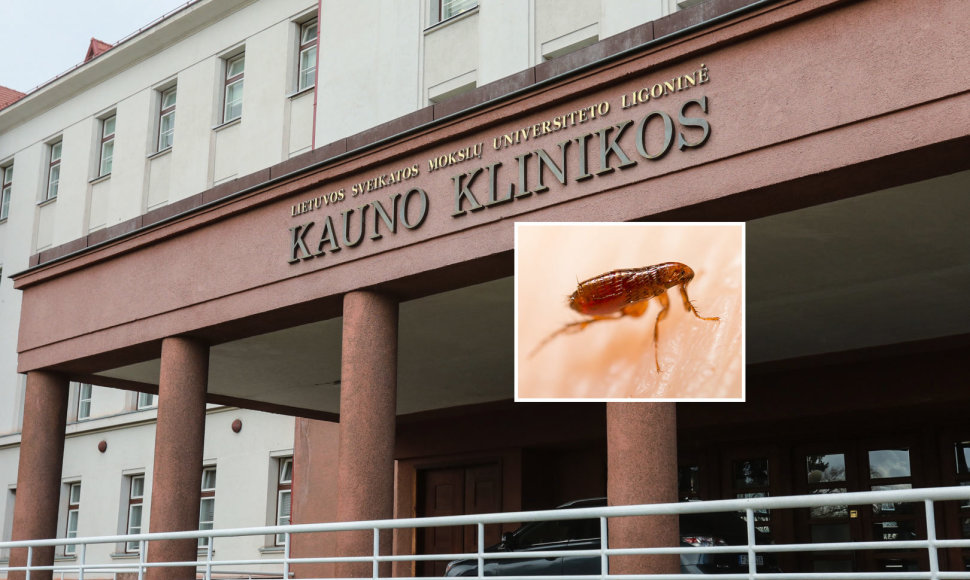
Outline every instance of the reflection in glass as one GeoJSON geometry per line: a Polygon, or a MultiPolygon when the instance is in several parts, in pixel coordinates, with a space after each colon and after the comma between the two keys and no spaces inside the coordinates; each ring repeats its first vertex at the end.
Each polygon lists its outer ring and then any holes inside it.
{"type": "Polygon", "coordinates": [[[681,498],[689,498],[694,499],[699,498],[700,484],[700,466],[694,465],[688,465],[684,466],[680,466],[678,470],[678,476],[679,490],[681,498]]]}
{"type": "Polygon", "coordinates": [[[811,526],[811,539],[813,543],[846,542],[851,541],[851,535],[849,523],[839,523],[837,524],[816,524],[811,526]]]}
{"type": "Polygon", "coordinates": [[[845,481],[845,455],[840,453],[838,454],[812,455],[806,456],[806,463],[808,475],[808,483],[811,485],[823,482],[828,482],[845,481]]]}
{"type": "MultiPolygon", "coordinates": [[[[844,518],[848,517],[848,505],[828,505],[826,506],[816,506],[810,508],[810,516],[813,518],[844,518]]],[[[819,488],[811,491],[812,494],[844,493],[848,490],[845,488],[819,488]]]]}
{"type": "MultiPolygon", "coordinates": [[[[770,526],[771,518],[770,509],[753,509],[755,520],[756,531],[766,534],[770,534],[770,526]]],[[[769,494],[765,492],[750,492],[748,493],[739,493],[735,496],[740,499],[749,498],[754,498],[769,497],[769,494]]],[[[746,512],[738,512],[739,517],[746,520],[746,512]]]]}
{"type": "Polygon", "coordinates": [[[955,443],[956,467],[957,474],[966,474],[970,473],[970,441],[969,441],[955,443]]]}
{"type": "Polygon", "coordinates": [[[970,518],[961,518],[961,538],[970,538],[970,518]]]}
{"type": "Polygon", "coordinates": [[[873,523],[873,538],[876,540],[893,541],[904,540],[911,540],[916,539],[915,525],[913,521],[883,521],[873,523]]]}
{"type": "Polygon", "coordinates": [[[890,559],[881,559],[877,560],[877,564],[881,570],[896,572],[911,571],[919,571],[919,566],[916,560],[897,558],[892,558],[890,559]]]}
{"type": "Polygon", "coordinates": [[[813,563],[813,572],[832,572],[836,573],[841,572],[852,572],[853,568],[851,560],[846,559],[844,560],[815,560],[813,563]]]}
{"type": "Polygon", "coordinates": [[[883,450],[873,450],[869,451],[869,467],[871,479],[880,479],[902,477],[911,477],[909,449],[885,449],[883,450]]]}
{"type": "Polygon", "coordinates": [[[739,488],[764,487],[768,487],[769,483],[768,464],[768,459],[764,458],[757,459],[747,459],[734,461],[733,466],[733,474],[735,486],[739,488]]]}
{"type": "MultiPolygon", "coordinates": [[[[909,502],[900,502],[896,503],[888,502],[890,503],[873,504],[873,509],[875,514],[913,513],[916,504],[909,502]]],[[[891,485],[877,485],[871,487],[872,491],[911,489],[912,484],[895,484],[891,485]]]]}

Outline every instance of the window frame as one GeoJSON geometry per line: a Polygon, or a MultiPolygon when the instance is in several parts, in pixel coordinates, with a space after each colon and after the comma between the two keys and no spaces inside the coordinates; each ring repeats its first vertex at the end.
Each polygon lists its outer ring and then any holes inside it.
{"type": "Polygon", "coordinates": [[[49,201],[57,199],[59,187],[61,162],[62,162],[63,139],[59,139],[48,144],[48,163],[47,180],[44,201],[49,201]]]}
{"type": "Polygon", "coordinates": [[[77,410],[76,417],[78,421],[90,419],[91,415],[91,406],[93,390],[93,385],[89,383],[78,383],[78,391],[77,410]],[[86,412],[82,413],[82,408],[86,403],[86,412]]]}
{"type": "MultiPolygon", "coordinates": [[[[77,537],[77,530],[79,515],[81,487],[81,481],[67,483],[68,489],[68,499],[67,514],[65,528],[65,539],[72,539],[77,537]],[[75,488],[77,491],[77,496],[75,499],[75,488]],[[72,519],[73,521],[73,531],[72,528],[72,519]]],[[[64,553],[67,557],[76,555],[76,544],[64,544],[64,553]]]]}
{"type": "MultiPolygon", "coordinates": [[[[217,471],[215,466],[204,466],[202,472],[200,495],[199,528],[200,532],[214,529],[215,511],[216,473],[217,471]],[[204,506],[207,502],[211,502],[211,519],[203,520],[204,506]],[[212,473],[211,485],[207,487],[207,473],[212,473]]],[[[209,547],[210,538],[206,537],[199,537],[197,545],[199,549],[204,549],[209,547]]]]}
{"type": "Polygon", "coordinates": [[[98,177],[105,177],[111,175],[113,166],[113,156],[117,119],[117,115],[114,113],[101,119],[100,125],[101,129],[100,134],[100,151],[98,167],[98,177]]]}
{"type": "Polygon", "coordinates": [[[241,119],[243,101],[245,73],[245,52],[241,52],[231,57],[226,58],[224,61],[225,70],[224,75],[223,98],[223,108],[222,123],[225,124],[241,119]],[[233,64],[242,61],[242,69],[235,75],[232,74],[233,64]],[[230,102],[230,96],[237,85],[239,86],[239,97],[230,102]],[[238,102],[238,113],[231,113],[235,108],[238,102]]]}
{"type": "Polygon", "coordinates": [[[12,195],[13,171],[13,163],[0,167],[0,222],[9,218],[9,211],[12,195]]]}
{"type": "Polygon", "coordinates": [[[136,410],[144,410],[156,407],[155,398],[156,395],[152,393],[147,393],[137,392],[136,395],[135,406],[136,410]],[[144,404],[142,398],[143,396],[151,397],[150,403],[144,404]]]}
{"type": "MultiPolygon", "coordinates": [[[[291,501],[287,502],[287,512],[285,516],[285,522],[283,521],[284,517],[281,513],[281,509],[283,505],[282,499],[285,495],[291,499],[292,495],[292,479],[293,457],[281,457],[278,461],[277,488],[277,493],[276,516],[275,525],[288,525],[291,523],[292,509],[292,505],[291,501]]],[[[275,534],[273,543],[277,546],[283,546],[285,542],[285,534],[275,534]]]]}
{"type": "Polygon", "coordinates": [[[429,7],[429,26],[434,26],[440,23],[447,21],[476,9],[480,4],[480,0],[431,0],[429,7]],[[446,15],[446,5],[457,6],[453,11],[449,11],[446,15]],[[467,6],[461,7],[467,3],[467,6]]]}
{"type": "Polygon", "coordinates": [[[313,18],[299,24],[299,43],[297,61],[297,92],[301,92],[315,87],[317,62],[319,29],[318,28],[318,18],[313,18]],[[312,26],[314,30],[312,38],[306,39],[306,32],[312,26]],[[313,55],[306,60],[311,61],[306,67],[304,63],[304,55],[313,55]]]}
{"type": "Polygon", "coordinates": [[[173,86],[159,91],[160,95],[158,122],[158,137],[156,141],[156,151],[160,152],[168,150],[172,148],[174,143],[174,129],[175,115],[177,103],[177,86],[173,86]],[[166,101],[169,95],[172,95],[173,101],[171,105],[166,106],[166,101]],[[165,130],[166,119],[170,119],[171,126],[169,130],[165,130]]]}
{"type": "MultiPolygon", "coordinates": [[[[126,524],[126,535],[140,534],[143,527],[143,512],[145,481],[145,474],[133,474],[128,477],[129,491],[128,498],[126,524]],[[137,507],[138,509],[138,524],[133,532],[132,519],[132,511],[137,507]],[[136,487],[135,482],[141,480],[141,489],[139,494],[136,494],[136,487]]],[[[127,553],[140,553],[140,542],[136,541],[125,541],[123,550],[127,553]]]]}

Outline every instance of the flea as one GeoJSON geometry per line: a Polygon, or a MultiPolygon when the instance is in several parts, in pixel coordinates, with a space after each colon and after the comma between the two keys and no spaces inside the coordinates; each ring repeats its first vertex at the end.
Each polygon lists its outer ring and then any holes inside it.
{"type": "Polygon", "coordinates": [[[589,318],[567,324],[544,339],[533,351],[532,356],[554,338],[561,334],[580,332],[592,323],[608,320],[617,320],[626,316],[639,317],[645,313],[650,299],[657,297],[662,307],[656,318],[654,329],[654,340],[656,368],[660,372],[658,348],[659,322],[666,317],[669,308],[668,289],[679,285],[685,309],[701,320],[720,321],[719,317],[702,317],[688,297],[687,285],[695,276],[694,271],[687,265],[675,261],[639,268],[614,270],[579,283],[577,288],[569,298],[569,307],[589,318]]]}

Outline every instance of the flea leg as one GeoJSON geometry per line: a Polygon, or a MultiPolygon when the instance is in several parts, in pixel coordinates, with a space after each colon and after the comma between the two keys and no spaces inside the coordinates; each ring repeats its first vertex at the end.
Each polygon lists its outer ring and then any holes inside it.
{"type": "Polygon", "coordinates": [[[701,316],[688,297],[686,286],[686,284],[680,285],[680,292],[682,296],[683,302],[686,310],[693,313],[696,317],[704,320],[715,321],[720,321],[719,317],[705,317],[701,316]]]}
{"type": "Polygon", "coordinates": [[[648,305],[647,299],[642,301],[624,306],[621,310],[621,316],[625,316],[640,317],[646,312],[648,305]]]}
{"type": "Polygon", "coordinates": [[[658,349],[659,335],[658,331],[659,327],[659,322],[666,317],[669,309],[669,300],[666,291],[656,297],[658,298],[662,308],[658,314],[655,324],[654,335],[656,370],[659,374],[661,371],[659,363],[659,351],[658,349]]]}
{"type": "Polygon", "coordinates": [[[617,316],[595,316],[591,318],[566,324],[546,337],[529,355],[530,359],[533,356],[548,343],[553,339],[561,334],[566,334],[577,333],[583,330],[592,323],[607,320],[617,320],[624,315],[621,311],[617,316]]]}

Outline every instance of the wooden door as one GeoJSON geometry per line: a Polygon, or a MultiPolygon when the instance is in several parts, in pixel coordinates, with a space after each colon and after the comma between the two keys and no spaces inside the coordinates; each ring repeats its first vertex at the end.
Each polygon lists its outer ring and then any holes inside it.
{"type": "MultiPolygon", "coordinates": [[[[501,495],[502,484],[500,463],[496,462],[444,467],[418,470],[418,478],[416,516],[429,517],[499,512],[502,508],[501,495]]],[[[476,526],[424,528],[418,532],[417,554],[434,554],[472,552],[477,549],[477,537],[476,526]]],[[[419,562],[416,567],[417,576],[443,576],[447,563],[445,561],[419,562]]],[[[496,543],[501,539],[499,526],[486,526],[485,546],[496,543]]]]}

